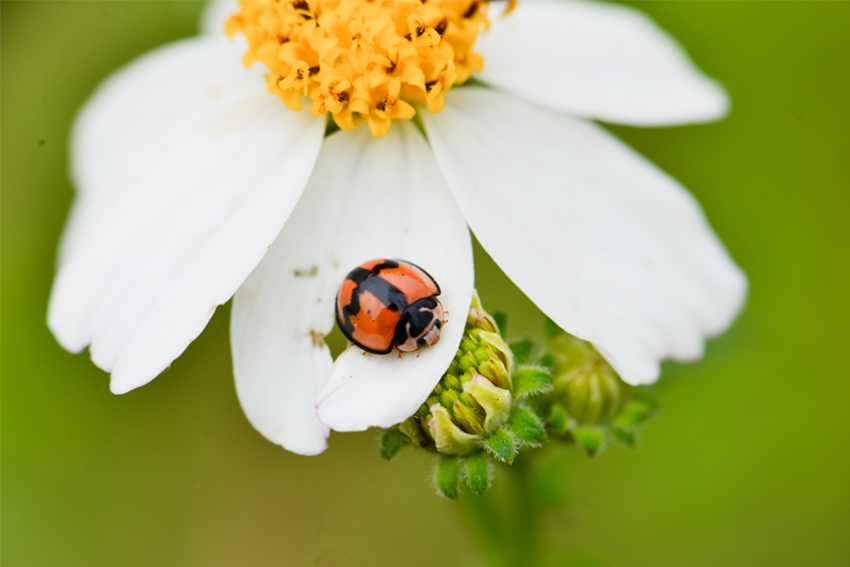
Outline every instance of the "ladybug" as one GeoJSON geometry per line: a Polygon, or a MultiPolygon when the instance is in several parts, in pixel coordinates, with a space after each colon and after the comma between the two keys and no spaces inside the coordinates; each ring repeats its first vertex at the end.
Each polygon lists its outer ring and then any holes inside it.
{"type": "Polygon", "coordinates": [[[376,259],[362,264],[348,274],[339,289],[336,304],[336,321],[343,334],[353,343],[365,351],[376,354],[387,354],[398,348],[400,352],[411,352],[439,342],[441,328],[444,323],[442,306],[437,297],[441,292],[439,285],[427,272],[412,263],[400,260],[376,259]]]}

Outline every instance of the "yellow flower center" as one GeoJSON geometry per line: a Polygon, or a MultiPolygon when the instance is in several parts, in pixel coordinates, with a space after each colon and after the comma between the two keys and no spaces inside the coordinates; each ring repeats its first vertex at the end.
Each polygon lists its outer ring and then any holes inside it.
{"type": "Polygon", "coordinates": [[[250,48],[243,58],[246,67],[260,61],[268,68],[267,87],[270,93],[277,94],[291,110],[301,110],[304,95],[313,100],[311,110],[317,117],[329,112],[340,129],[350,130],[366,119],[374,137],[386,136],[393,118],[410,119],[416,114],[416,107],[426,107],[430,113],[441,112],[448,89],[469,79],[472,72],[483,69],[483,58],[472,50],[479,33],[489,26],[486,0],[240,0],[240,11],[226,22],[226,33],[231,37],[242,31],[250,48]]]}

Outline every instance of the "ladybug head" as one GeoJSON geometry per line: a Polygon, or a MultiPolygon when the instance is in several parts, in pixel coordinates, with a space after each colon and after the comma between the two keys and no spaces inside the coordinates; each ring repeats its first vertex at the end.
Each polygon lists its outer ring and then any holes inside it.
{"type": "Polygon", "coordinates": [[[441,329],[443,322],[443,310],[440,302],[434,295],[419,300],[407,307],[400,319],[396,328],[394,342],[399,351],[408,352],[415,351],[426,346],[433,345],[439,342],[441,329]]]}

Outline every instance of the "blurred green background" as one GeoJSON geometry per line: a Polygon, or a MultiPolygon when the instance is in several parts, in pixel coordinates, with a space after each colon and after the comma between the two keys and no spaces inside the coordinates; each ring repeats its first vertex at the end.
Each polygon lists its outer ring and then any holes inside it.
{"type": "MultiPolygon", "coordinates": [[[[480,557],[455,504],[437,497],[429,479],[434,464],[428,455],[408,450],[388,464],[377,457],[377,432],[332,435],[330,450],[316,458],[295,456],[265,441],[244,419],[234,392],[228,341],[229,308],[221,308],[206,331],[166,373],[149,385],[118,398],[108,392],[108,377],[83,355],[73,357],[58,346],[44,325],[56,244],[73,194],[66,173],[68,131],[75,112],[102,78],[133,57],[170,40],[193,34],[202,4],[191,2],[1,2],[2,16],[2,413],[2,564],[11,565],[473,565],[480,557]]],[[[638,450],[614,448],[591,460],[571,450],[562,475],[572,497],[565,511],[546,521],[552,544],[612,566],[850,566],[850,303],[847,298],[850,269],[850,2],[650,2],[638,4],[684,44],[702,68],[728,85],[735,107],[729,119],[713,125],[649,130],[614,128],[615,132],[695,192],[716,229],[752,280],[748,308],[730,331],[710,344],[705,361],[692,367],[668,364],[657,388],[664,412],[647,427],[638,450]]],[[[486,306],[509,310],[514,334],[536,330],[542,316],[477,248],[477,283],[486,306]]]]}

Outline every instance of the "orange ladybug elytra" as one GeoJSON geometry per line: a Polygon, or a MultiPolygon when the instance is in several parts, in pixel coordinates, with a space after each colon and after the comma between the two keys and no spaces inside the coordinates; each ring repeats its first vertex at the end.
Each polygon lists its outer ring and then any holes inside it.
{"type": "Polygon", "coordinates": [[[439,285],[427,272],[412,263],[400,260],[376,259],[361,264],[347,275],[337,294],[336,320],[343,334],[353,343],[368,352],[376,354],[388,354],[394,349],[404,352],[411,352],[439,342],[443,319],[443,308],[437,297],[441,293],[439,285]]]}

